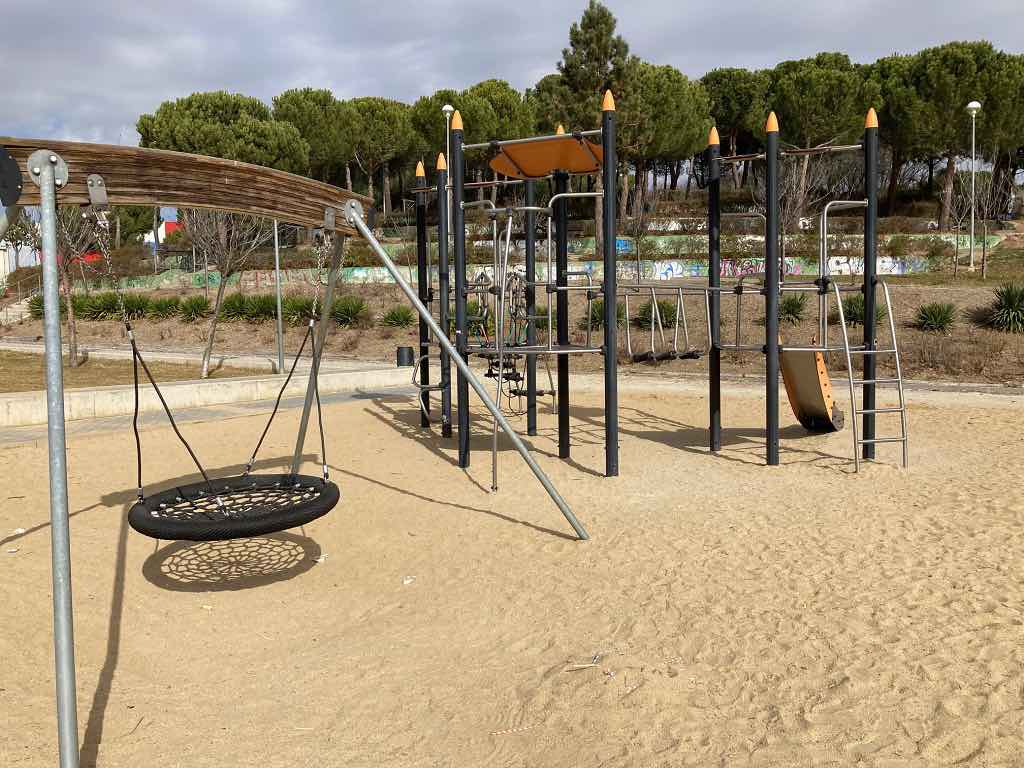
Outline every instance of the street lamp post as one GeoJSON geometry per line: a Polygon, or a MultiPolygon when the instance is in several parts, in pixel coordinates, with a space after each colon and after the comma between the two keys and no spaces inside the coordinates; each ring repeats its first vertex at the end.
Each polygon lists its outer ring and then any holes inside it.
{"type": "Polygon", "coordinates": [[[978,101],[972,100],[966,108],[971,117],[972,133],[971,198],[970,256],[969,271],[975,271],[975,227],[976,205],[976,115],[981,110],[981,105],[978,101]]]}

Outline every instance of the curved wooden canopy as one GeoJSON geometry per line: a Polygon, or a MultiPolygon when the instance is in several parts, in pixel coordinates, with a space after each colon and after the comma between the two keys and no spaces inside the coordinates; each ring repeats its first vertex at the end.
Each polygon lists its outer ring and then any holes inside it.
{"type": "Polygon", "coordinates": [[[103,176],[109,203],[116,205],[145,205],[211,209],[263,216],[284,222],[313,227],[323,227],[326,207],[335,209],[335,231],[355,235],[356,231],[346,225],[342,209],[347,200],[355,199],[368,206],[373,203],[368,198],[331,185],[293,174],[247,163],[157,149],[48,140],[0,137],[0,144],[16,161],[24,177],[24,185],[17,204],[23,206],[39,205],[39,189],[28,178],[27,160],[34,151],[44,149],[57,153],[69,166],[69,181],[58,192],[58,204],[88,204],[87,177],[94,173],[103,176]]]}
{"type": "Polygon", "coordinates": [[[490,166],[495,172],[512,178],[525,179],[544,178],[558,169],[573,174],[595,173],[600,170],[603,159],[602,147],[585,139],[566,134],[539,141],[518,143],[503,143],[499,148],[499,154],[490,160],[490,166]]]}

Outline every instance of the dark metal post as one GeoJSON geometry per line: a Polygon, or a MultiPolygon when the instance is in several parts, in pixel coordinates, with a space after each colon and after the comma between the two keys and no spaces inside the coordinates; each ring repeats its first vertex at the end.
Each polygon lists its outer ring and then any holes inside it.
{"type": "MultiPolygon", "coordinates": [[[[878,160],[879,150],[878,123],[875,111],[872,107],[866,118],[863,147],[866,208],[864,212],[864,349],[871,350],[876,348],[876,328],[875,324],[876,290],[878,160]]],[[[863,379],[867,382],[873,382],[876,377],[876,355],[866,353],[863,357],[863,379]]],[[[875,439],[875,413],[863,413],[862,439],[867,441],[875,439]]],[[[863,409],[866,411],[876,409],[875,384],[866,382],[863,386],[863,409]]],[[[863,446],[863,459],[875,458],[875,443],[865,442],[863,446]]]]}
{"type": "Polygon", "coordinates": [[[778,197],[779,129],[776,116],[773,111],[769,116],[766,125],[766,193],[765,278],[764,286],[765,315],[766,395],[766,463],[771,466],[779,465],[779,325],[778,308],[779,286],[779,201],[778,197]]]}
{"type": "Polygon", "coordinates": [[[61,768],[78,768],[79,763],[70,549],[63,374],[59,286],[57,259],[56,190],[68,182],[68,167],[59,155],[40,149],[28,159],[29,176],[40,189],[40,226],[42,241],[42,263],[47,407],[50,509],[51,517],[51,555],[59,761],[61,768]]]}
{"type": "MultiPolygon", "coordinates": [[[[449,218],[448,203],[448,180],[447,163],[443,153],[438,156],[437,168],[438,236],[437,235],[438,253],[439,324],[446,337],[451,331],[450,323],[449,258],[448,246],[449,240],[448,222],[449,218]]],[[[440,359],[442,437],[452,437],[451,398],[451,376],[450,371],[451,361],[446,347],[442,345],[439,355],[440,359]]]]}
{"type": "MultiPolygon", "coordinates": [[[[720,227],[721,221],[720,190],[720,139],[716,128],[712,127],[709,136],[707,151],[708,185],[708,224],[709,246],[708,286],[717,290],[721,283],[720,227]]],[[[711,347],[709,354],[709,424],[710,450],[715,453],[721,449],[721,378],[720,319],[721,297],[718,291],[713,289],[708,295],[711,347]]]]}
{"type": "Polygon", "coordinates": [[[615,104],[611,91],[606,91],[602,105],[602,137],[603,159],[602,179],[603,189],[603,225],[604,359],[605,451],[606,464],[605,475],[609,477],[619,476],[617,360],[617,328],[616,217],[617,193],[616,120],[615,104]]]}
{"type": "MultiPolygon", "coordinates": [[[[526,344],[533,347],[537,342],[537,334],[534,316],[536,312],[536,291],[534,283],[536,279],[536,240],[535,233],[536,215],[534,211],[527,210],[524,221],[525,235],[525,268],[527,283],[525,290],[525,297],[528,319],[526,344]]],[[[532,436],[537,434],[537,358],[535,354],[528,353],[526,357],[527,415],[527,434],[532,436]]],[[[535,182],[527,180],[525,184],[525,206],[529,208],[535,205],[535,182]]]]}
{"type": "MultiPolygon", "coordinates": [[[[468,362],[468,341],[466,319],[466,257],[465,248],[466,236],[464,211],[462,205],[464,193],[464,162],[463,149],[464,137],[463,122],[460,114],[457,110],[453,116],[451,126],[451,146],[452,224],[454,232],[455,292],[456,348],[463,360],[468,362]]],[[[458,459],[460,468],[470,467],[469,383],[460,366],[457,377],[458,459]]]]}
{"type": "MultiPolygon", "coordinates": [[[[417,287],[419,300],[430,308],[431,300],[429,289],[431,281],[428,263],[428,249],[426,219],[426,192],[417,192],[415,196],[415,217],[417,268],[417,287]]],[[[429,329],[422,316],[419,320],[419,379],[424,388],[420,393],[421,405],[420,419],[422,427],[429,427],[430,395],[426,387],[430,384],[429,361],[429,329]]],[[[422,188],[426,183],[425,170],[421,161],[416,166],[416,186],[422,188]]]]}
{"type": "MultiPolygon", "coordinates": [[[[276,218],[273,222],[274,230],[274,253],[275,275],[276,337],[277,359],[277,374],[284,374],[284,357],[282,295],[282,286],[280,262],[279,237],[279,226],[276,218]]],[[[193,246],[193,262],[195,259],[195,250],[193,246]]]]}
{"type": "MultiPolygon", "coordinates": [[[[557,342],[559,346],[569,346],[568,291],[564,289],[568,284],[568,199],[562,198],[555,201],[555,206],[553,211],[555,230],[556,280],[556,308],[557,342]]],[[[557,357],[557,389],[559,457],[567,459],[570,455],[569,412],[569,355],[560,353],[557,357]]],[[[554,190],[556,195],[568,192],[568,174],[563,171],[556,171],[554,175],[554,190]]]]}

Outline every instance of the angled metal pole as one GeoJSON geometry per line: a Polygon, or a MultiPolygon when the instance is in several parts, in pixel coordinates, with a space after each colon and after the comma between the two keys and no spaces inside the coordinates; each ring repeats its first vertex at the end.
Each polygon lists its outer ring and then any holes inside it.
{"type": "Polygon", "coordinates": [[[40,150],[29,156],[28,167],[30,177],[40,188],[45,351],[51,527],[51,552],[59,754],[60,768],[78,768],[79,764],[71,572],[63,382],[59,282],[57,267],[56,188],[67,184],[68,169],[62,158],[46,150],[40,150]]]}
{"type": "Polygon", "coordinates": [[[283,327],[282,296],[282,286],[280,264],[278,222],[275,218],[273,222],[274,230],[275,287],[276,303],[276,335],[277,357],[277,373],[282,374],[284,370],[283,327]]]}
{"type": "Polygon", "coordinates": [[[601,130],[603,154],[602,181],[603,189],[603,265],[604,325],[603,358],[605,423],[605,475],[610,477],[619,475],[618,415],[617,348],[617,273],[616,222],[617,200],[616,110],[613,96],[610,90],[604,94],[602,106],[602,126],[601,130]]]}
{"type": "MultiPolygon", "coordinates": [[[[537,331],[534,317],[536,313],[536,237],[535,233],[536,221],[536,212],[531,210],[535,205],[535,186],[533,181],[527,180],[525,184],[525,205],[527,209],[524,219],[525,247],[525,266],[526,278],[525,297],[528,320],[526,334],[527,346],[534,347],[537,342],[537,331]]],[[[526,361],[527,409],[527,434],[533,436],[537,434],[537,355],[532,353],[527,353],[526,361]]]]}
{"type": "Polygon", "coordinates": [[[529,452],[498,407],[488,395],[484,387],[472,372],[467,363],[454,347],[425,306],[418,298],[415,292],[403,277],[397,267],[377,240],[363,219],[361,204],[351,199],[346,205],[346,219],[353,225],[379,258],[418,313],[426,322],[442,346],[452,356],[462,376],[478,395],[500,427],[509,438],[518,452],[581,540],[589,539],[588,534],[557,490],[529,452]]]}
{"type": "MultiPolygon", "coordinates": [[[[709,136],[707,151],[708,181],[708,218],[709,252],[708,282],[709,288],[716,289],[721,285],[721,264],[720,233],[721,219],[720,188],[721,184],[720,141],[716,128],[712,127],[709,136]]],[[[711,346],[709,350],[709,429],[710,451],[716,452],[721,450],[721,370],[720,327],[721,295],[718,290],[711,290],[708,297],[711,346]]]]}
{"type": "MultiPolygon", "coordinates": [[[[439,324],[446,337],[450,332],[450,283],[449,238],[448,175],[446,157],[442,154],[438,154],[437,167],[438,243],[438,258],[439,324]]],[[[440,370],[442,437],[452,437],[451,383],[451,363],[449,353],[443,345],[439,353],[440,370]]]]}
{"type": "Polygon", "coordinates": [[[778,309],[779,287],[779,154],[779,128],[776,116],[773,111],[769,116],[766,125],[766,230],[765,253],[765,338],[766,376],[766,462],[771,467],[779,464],[779,323],[778,309]]]}
{"type": "Polygon", "coordinates": [[[314,352],[303,409],[301,416],[292,463],[290,471],[293,476],[299,474],[310,414],[316,391],[316,380],[319,370],[319,359],[324,348],[328,327],[331,321],[330,315],[337,278],[340,271],[346,238],[339,233],[334,232],[334,245],[327,283],[320,312],[320,320],[316,332],[314,352]]]}

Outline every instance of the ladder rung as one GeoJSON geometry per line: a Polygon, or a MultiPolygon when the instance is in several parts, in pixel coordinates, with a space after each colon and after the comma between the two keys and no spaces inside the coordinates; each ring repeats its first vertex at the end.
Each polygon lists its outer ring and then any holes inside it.
{"type": "Polygon", "coordinates": [[[878,378],[874,379],[854,379],[850,381],[854,385],[881,384],[898,384],[902,380],[894,378],[878,378]]]}
{"type": "Polygon", "coordinates": [[[850,354],[877,354],[896,353],[897,349],[876,349],[872,350],[860,349],[852,349],[852,347],[849,351],[850,354]]]}
{"type": "Polygon", "coordinates": [[[854,409],[856,414],[871,414],[894,413],[902,412],[905,409],[901,407],[882,407],[884,408],[863,409],[865,410],[854,409]]]}
{"type": "Polygon", "coordinates": [[[858,439],[858,444],[888,443],[906,442],[906,437],[884,437],[882,438],[862,439],[858,439]]]}

